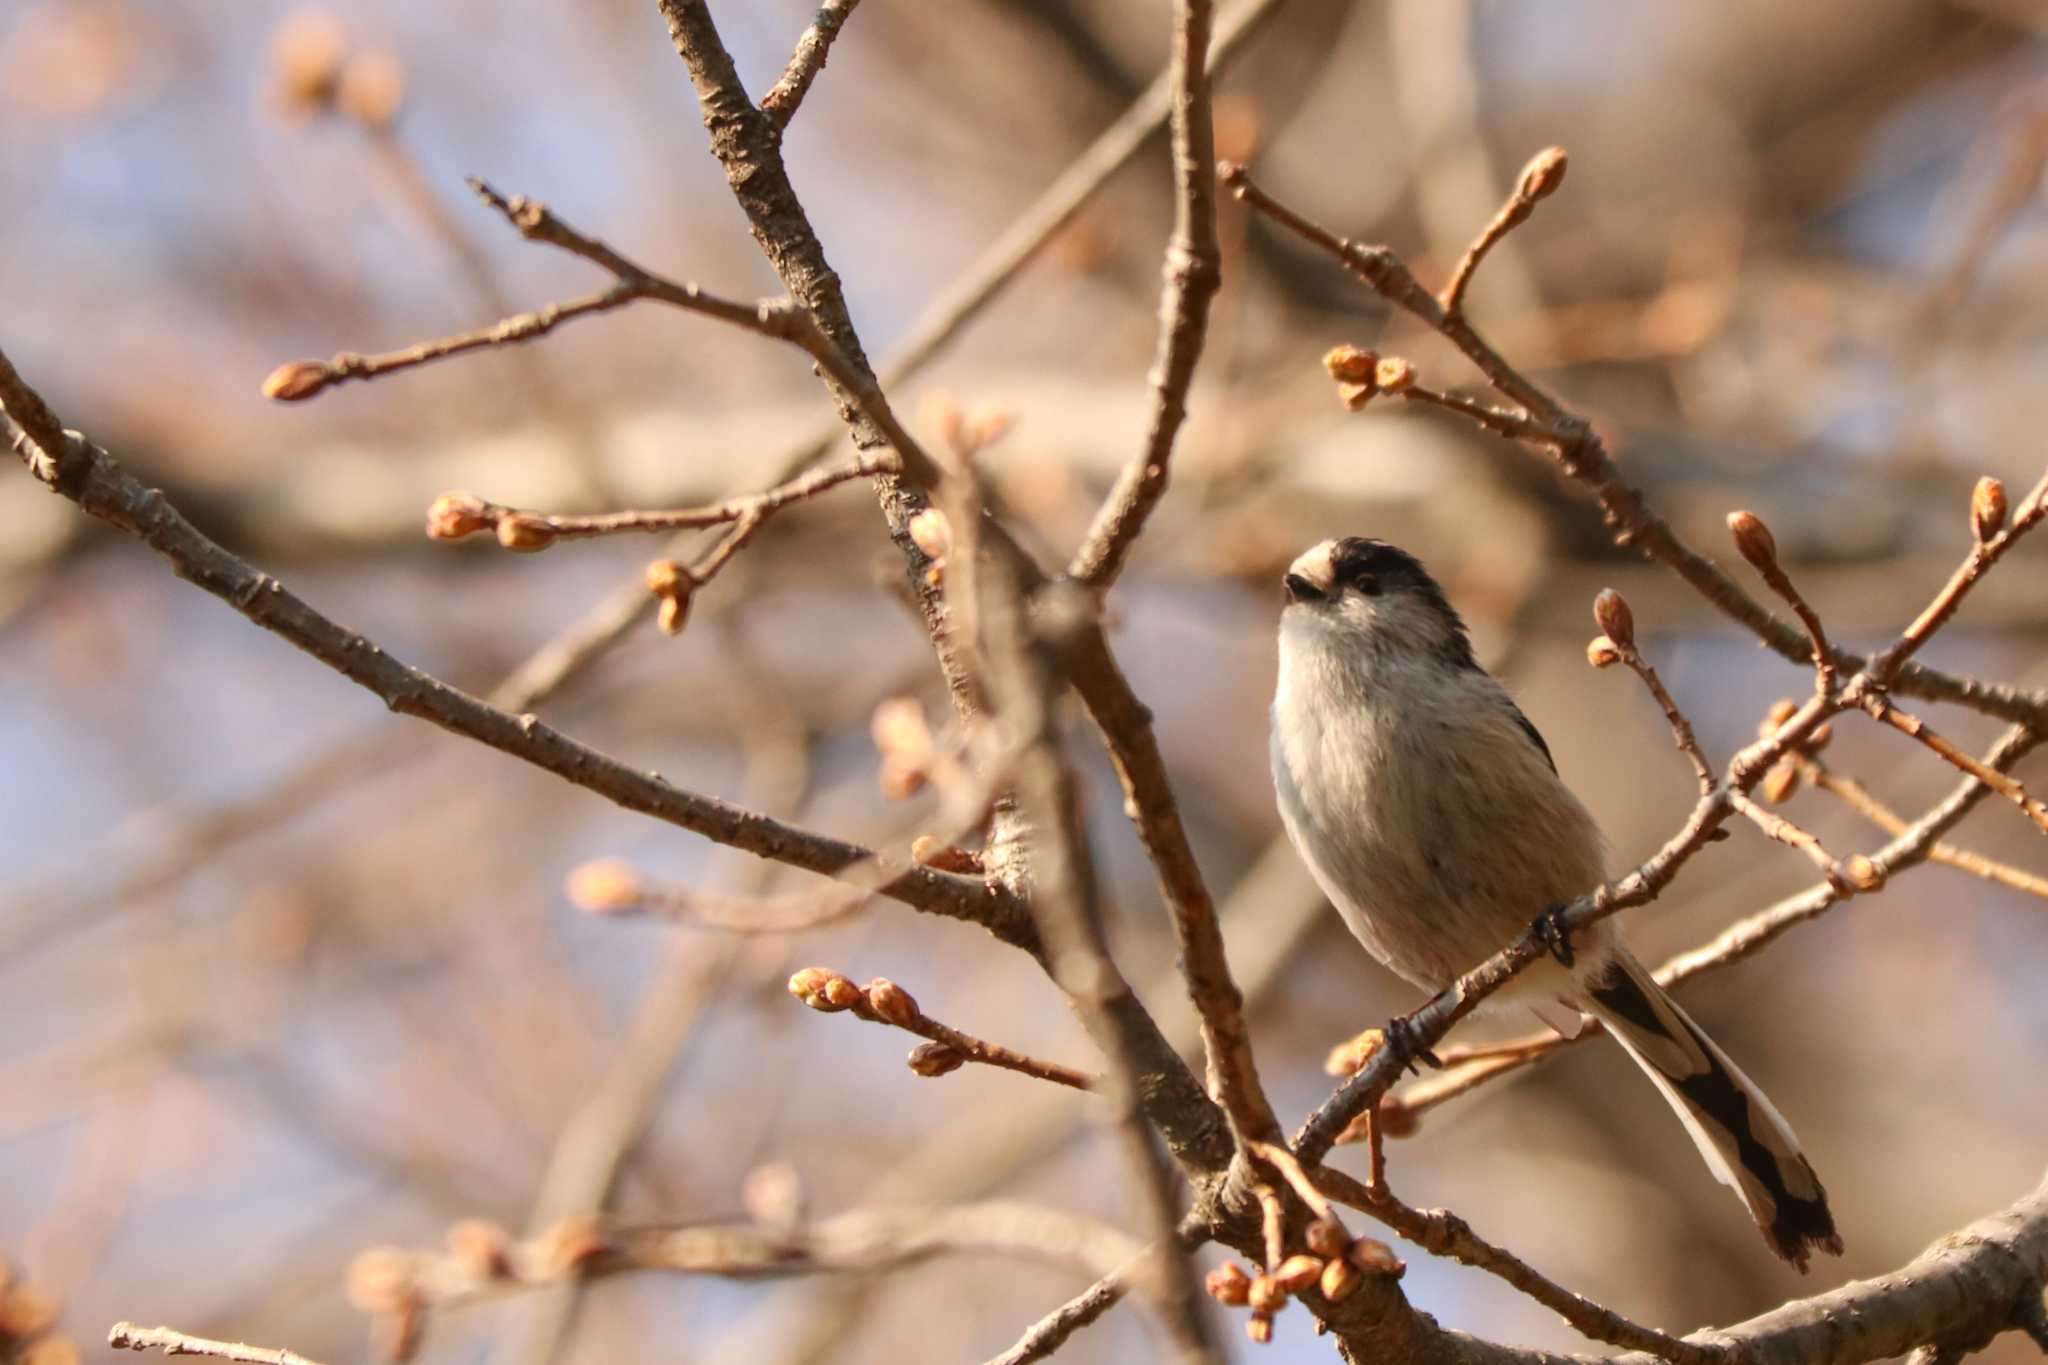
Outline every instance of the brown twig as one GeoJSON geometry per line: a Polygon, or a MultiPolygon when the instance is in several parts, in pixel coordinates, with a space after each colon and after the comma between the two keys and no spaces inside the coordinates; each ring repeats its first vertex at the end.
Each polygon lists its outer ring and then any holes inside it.
{"type": "MultiPolygon", "coordinates": [[[[1836,772],[1810,755],[1795,755],[1792,760],[1798,767],[1802,779],[1815,788],[1829,792],[1889,835],[1898,836],[1906,830],[1909,823],[1855,778],[1836,772]]],[[[2048,898],[2048,878],[1991,858],[1977,851],[1938,841],[1927,849],[1927,861],[1937,862],[2037,897],[2048,898]]]]}
{"type": "Polygon", "coordinates": [[[1745,510],[1729,514],[1727,522],[1741,552],[1771,589],[1791,608],[1805,630],[1810,644],[1810,655],[1815,671],[1815,689],[1825,696],[1833,692],[1836,676],[1832,653],[1821,621],[1779,562],[1774,537],[1764,522],[1753,513],[1745,510]]]}
{"type": "Polygon", "coordinates": [[[1549,1279],[1510,1252],[1478,1236],[1465,1220],[1445,1209],[1421,1210],[1407,1205],[1380,1186],[1364,1185],[1342,1172],[1322,1166],[1314,1174],[1325,1193],[1373,1217],[1427,1251],[1491,1273],[1553,1311],[1589,1339],[1647,1352],[1676,1365],[1704,1365],[1729,1358],[1731,1348],[1681,1340],[1637,1323],[1549,1279]]]}
{"type": "Polygon", "coordinates": [[[1097,1089],[1100,1080],[1074,1068],[1042,1060],[956,1030],[926,1015],[906,990],[882,977],[859,989],[843,975],[824,968],[805,968],[790,978],[790,992],[815,1010],[828,1013],[844,1011],[867,1022],[902,1029],[948,1050],[945,1059],[932,1058],[923,1066],[914,1052],[911,1066],[922,1074],[939,1076],[967,1061],[1006,1070],[1080,1090],[1097,1089]]]}
{"type": "Polygon", "coordinates": [[[1965,752],[1927,725],[1918,717],[1899,708],[1882,695],[1865,693],[1861,699],[1862,708],[1874,718],[1909,736],[1953,766],[1981,782],[1997,794],[2020,808],[2044,833],[2048,833],[2048,806],[2028,793],[2021,784],[1965,752]]]}
{"type": "Polygon", "coordinates": [[[167,1327],[144,1328],[125,1321],[116,1324],[109,1330],[108,1345],[116,1350],[159,1351],[167,1355],[194,1355],[209,1356],[254,1365],[318,1365],[307,1358],[287,1349],[259,1347],[198,1337],[167,1327]]]}
{"type": "Polygon", "coordinates": [[[465,494],[446,494],[437,500],[427,519],[430,535],[452,541],[485,530],[497,531],[505,540],[504,525],[511,520],[528,542],[515,548],[540,549],[556,540],[636,533],[660,533],[738,523],[750,532],[772,514],[853,480],[899,471],[900,465],[894,453],[884,451],[813,470],[762,492],[730,498],[718,503],[679,509],[630,510],[588,515],[558,515],[513,508],[465,494]]]}
{"type": "MultiPolygon", "coordinates": [[[[134,479],[103,451],[80,440],[81,471],[66,494],[93,516],[146,542],[192,582],[379,697],[394,711],[416,717],[550,771],[617,804],[752,853],[829,876],[876,859],[871,850],[803,830],[680,788],[579,743],[528,714],[511,715],[409,666],[312,608],[275,578],[258,570],[200,533],[161,494],[134,479]]],[[[1037,941],[1024,910],[1008,891],[911,865],[894,872],[881,892],[921,909],[979,923],[1007,941],[1027,946],[1037,941]]],[[[27,411],[27,388],[0,354],[0,410],[27,411]]],[[[55,464],[37,448],[29,452],[30,468],[47,483],[56,483],[55,464]]]]}
{"type": "Polygon", "coordinates": [[[1515,189],[1497,213],[1465,252],[1439,298],[1440,307],[1446,315],[1458,315],[1462,310],[1463,297],[1477,268],[1488,252],[1511,231],[1530,217],[1536,204],[1553,193],[1562,183],[1568,163],[1563,148],[1551,147],[1536,154],[1521,172],[1515,189]]]}
{"type": "Polygon", "coordinates": [[[1052,1355],[1077,1331],[1091,1324],[1122,1300],[1128,1288],[1125,1276],[1113,1274],[1099,1279],[1080,1294],[1035,1323],[1006,1351],[988,1360],[984,1365],[1031,1365],[1052,1355]]]}
{"type": "Polygon", "coordinates": [[[785,934],[813,928],[845,918],[872,902],[866,887],[835,887],[825,894],[802,893],[778,896],[718,894],[656,883],[629,864],[615,860],[602,860],[582,865],[571,872],[565,889],[572,904],[589,913],[606,916],[648,914],[740,934],[785,934]]]}
{"type": "Polygon", "coordinates": [[[1073,1266],[1097,1277],[1115,1273],[1144,1251],[1138,1242],[1107,1224],[1052,1209],[1006,1201],[948,1207],[860,1210],[789,1228],[740,1223],[607,1230],[586,1219],[570,1219],[538,1238],[495,1246],[489,1256],[411,1252],[386,1247],[365,1253],[357,1264],[374,1263],[377,1287],[387,1301],[445,1308],[564,1282],[648,1271],[711,1275],[745,1279],[893,1268],[950,1253],[990,1252],[1073,1266]]]}
{"type": "Polygon", "coordinates": [[[1845,895],[1857,889],[1854,877],[1841,860],[1836,859],[1813,834],[1782,815],[1764,808],[1745,795],[1737,793],[1729,797],[1737,811],[1754,824],[1766,837],[1800,851],[1845,895]]]}
{"type": "Polygon", "coordinates": [[[1175,440],[1186,418],[1188,397],[1205,342],[1210,306],[1222,280],[1215,207],[1216,171],[1207,59],[1212,21],[1212,0],[1175,0],[1172,57],[1171,143],[1177,193],[1175,225],[1165,253],[1158,348],[1152,372],[1153,404],[1143,447],[1123,469],[1069,566],[1068,575],[1101,593],[1115,581],[1149,514],[1165,494],[1175,440]]]}
{"type": "Polygon", "coordinates": [[[860,0],[823,0],[821,7],[798,41],[785,71],[761,98],[760,107],[777,129],[786,128],[813,82],[825,66],[831,45],[860,0]]]}
{"type": "MultiPolygon", "coordinates": [[[[1690,548],[1624,479],[1590,424],[1570,413],[1493,349],[1460,314],[1448,314],[1391,249],[1349,241],[1278,202],[1252,181],[1242,167],[1232,164],[1220,168],[1221,182],[1243,201],[1338,259],[1375,292],[1445,338],[1472,362],[1496,389],[1526,410],[1526,416],[1546,432],[1531,439],[1552,453],[1563,473],[1586,486],[1599,504],[1618,542],[1669,568],[1716,608],[1756,634],[1767,646],[1792,661],[1808,662],[1813,649],[1809,636],[1775,617],[1711,561],[1690,548]]],[[[1898,667],[1894,686],[1905,693],[1952,702],[2011,721],[2048,729],[2048,691],[2023,689],[1931,669],[1908,660],[1898,667]]],[[[1862,670],[1868,660],[1836,648],[1830,655],[1838,672],[1862,670]]]]}
{"type": "Polygon", "coordinates": [[[1144,843],[1174,925],[1187,989],[1201,1020],[1210,1086],[1239,1139],[1279,1141],[1281,1128],[1259,1081],[1239,991],[1232,976],[1214,905],[1185,830],[1152,726],[1150,711],[1138,700],[1112,654],[1099,621],[1078,632],[1063,658],[1070,678],[1104,737],[1125,794],[1125,808],[1144,843]]]}

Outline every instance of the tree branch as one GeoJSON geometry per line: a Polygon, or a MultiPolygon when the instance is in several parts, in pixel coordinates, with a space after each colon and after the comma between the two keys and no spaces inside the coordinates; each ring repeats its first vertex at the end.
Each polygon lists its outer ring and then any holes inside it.
{"type": "MultiPolygon", "coordinates": [[[[134,479],[103,451],[79,438],[75,440],[73,488],[63,491],[88,513],[147,544],[170,562],[179,574],[379,697],[393,711],[414,716],[537,766],[620,805],[759,856],[831,877],[877,856],[862,847],[792,827],[713,798],[691,793],[569,738],[529,714],[512,715],[413,668],[314,609],[271,576],[258,570],[198,532],[161,494],[134,479]]],[[[1037,942],[1025,912],[1012,894],[984,884],[913,865],[896,872],[878,891],[915,908],[982,925],[1004,941],[1029,948],[1037,942]]],[[[34,412],[31,392],[0,353],[0,411],[34,412]]],[[[56,488],[56,464],[37,444],[27,452],[31,471],[56,488]]]]}
{"type": "Polygon", "coordinates": [[[825,66],[831,45],[860,0],[825,0],[814,19],[799,38],[787,68],[761,99],[761,108],[778,131],[786,128],[813,82],[825,66]]]}
{"type": "Polygon", "coordinates": [[[1177,190],[1175,226],[1165,254],[1157,357],[1152,372],[1153,406],[1143,448],[1123,470],[1069,567],[1069,575],[1100,592],[1112,585],[1151,511],[1165,493],[1175,439],[1187,415],[1187,401],[1206,338],[1208,314],[1222,277],[1216,226],[1214,135],[1206,64],[1212,17],[1210,0],[1175,0],[1172,57],[1172,152],[1177,190]]]}

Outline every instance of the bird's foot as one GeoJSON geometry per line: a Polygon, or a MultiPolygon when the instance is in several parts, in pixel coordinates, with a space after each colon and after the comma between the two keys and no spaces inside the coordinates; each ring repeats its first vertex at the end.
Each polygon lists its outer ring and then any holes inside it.
{"type": "Polygon", "coordinates": [[[1418,1061],[1436,1069],[1442,1069],[1445,1064],[1435,1053],[1421,1044],[1410,1016],[1401,1015],[1390,1018],[1383,1030],[1387,1047],[1393,1056],[1397,1069],[1405,1068],[1412,1074],[1419,1074],[1418,1061]]]}
{"type": "Polygon", "coordinates": [[[1558,904],[1550,907],[1537,916],[1532,925],[1534,931],[1559,963],[1568,968],[1575,964],[1575,952],[1570,941],[1570,934],[1563,921],[1564,905],[1558,904]]]}

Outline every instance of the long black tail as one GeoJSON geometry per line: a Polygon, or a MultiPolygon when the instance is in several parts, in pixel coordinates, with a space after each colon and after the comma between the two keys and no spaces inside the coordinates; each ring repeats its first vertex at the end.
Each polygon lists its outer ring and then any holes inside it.
{"type": "Polygon", "coordinates": [[[1662,1091],[1685,1125],[1714,1174],[1740,1196],[1773,1251],[1805,1272],[1813,1247],[1839,1256],[1843,1249],[1821,1184],[1787,1123],[1768,1100],[1680,1008],[1637,961],[1623,949],[1603,976],[1588,985],[1591,1009],[1662,1091]]]}

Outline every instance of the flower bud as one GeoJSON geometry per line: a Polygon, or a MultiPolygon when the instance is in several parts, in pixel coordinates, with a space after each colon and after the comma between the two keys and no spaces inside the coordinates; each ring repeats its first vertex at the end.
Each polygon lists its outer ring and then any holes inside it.
{"type": "Polygon", "coordinates": [[[1279,1311],[1287,1302],[1287,1293],[1271,1274],[1260,1274],[1252,1279],[1247,1294],[1249,1304],[1254,1310],[1269,1314],[1279,1311]]]}
{"type": "Polygon", "coordinates": [[[825,968],[811,967],[799,970],[788,981],[789,992],[807,1006],[821,1012],[838,1012],[850,1008],[863,997],[851,980],[836,972],[825,968]]]}
{"type": "Polygon", "coordinates": [[[1868,855],[1854,854],[1842,862],[1842,875],[1857,891],[1872,892],[1881,889],[1886,879],[1883,871],[1868,855]]]}
{"type": "Polygon", "coordinates": [[[1751,564],[1761,572],[1775,572],[1777,565],[1777,549],[1774,537],[1766,524],[1754,514],[1744,509],[1728,515],[1727,522],[1738,549],[1751,564]]]}
{"type": "Polygon", "coordinates": [[[1273,1325],[1270,1313],[1254,1312],[1246,1321],[1247,1336],[1253,1343],[1262,1345],[1271,1343],[1273,1334],[1273,1325]]]}
{"type": "Polygon", "coordinates": [[[1340,1256],[1330,1260],[1325,1264],[1320,1280],[1320,1290],[1324,1297],[1332,1302],[1340,1302],[1354,1292],[1362,1280],[1362,1275],[1346,1258],[1340,1256]]]}
{"type": "Polygon", "coordinates": [[[1398,1277],[1405,1273],[1405,1265],[1387,1245],[1374,1239],[1362,1237],[1353,1243],[1348,1253],[1348,1258],[1355,1267],[1368,1274],[1398,1277]]]}
{"type": "Polygon", "coordinates": [[[951,528],[945,514],[936,508],[928,507],[913,515],[907,527],[911,540],[926,557],[935,561],[943,560],[952,549],[953,539],[951,528]]]}
{"type": "Polygon", "coordinates": [[[1286,1258],[1272,1276],[1273,1280],[1285,1294],[1296,1294],[1319,1282],[1323,1269],[1323,1263],[1320,1258],[1310,1255],[1296,1255],[1286,1258]]]}
{"type": "Polygon", "coordinates": [[[1622,653],[1614,641],[1603,634],[1590,640],[1586,648],[1586,657],[1589,664],[1596,669],[1605,669],[1621,661],[1622,653]]]}
{"type": "Polygon", "coordinates": [[[885,978],[876,978],[867,987],[867,997],[870,1008],[883,1020],[898,1027],[909,1028],[919,1019],[920,1011],[913,997],[899,985],[885,978]]]}
{"type": "Polygon", "coordinates": [[[677,636],[685,627],[691,603],[691,594],[686,591],[661,597],[657,611],[657,626],[665,635],[677,636]]]}
{"type": "Polygon", "coordinates": [[[965,1054],[949,1044],[934,1042],[926,1042],[911,1050],[907,1059],[909,1067],[917,1074],[924,1077],[938,1077],[959,1069],[967,1060],[965,1054]]]}
{"type": "Polygon", "coordinates": [[[592,913],[614,913],[638,909],[644,901],[644,890],[638,872],[631,864],[619,859],[603,859],[585,863],[572,870],[564,885],[568,899],[578,909],[592,913]]]}
{"type": "Polygon", "coordinates": [[[316,361],[293,361],[279,365],[264,379],[261,390],[264,397],[281,402],[295,402],[309,399],[324,389],[333,377],[327,365],[316,361]]]}
{"type": "Polygon", "coordinates": [[[1367,349],[1347,344],[1331,348],[1323,358],[1323,365],[1333,380],[1343,384],[1360,385],[1372,385],[1380,360],[1376,353],[1367,349]]]}
{"type": "Polygon", "coordinates": [[[688,580],[682,566],[672,559],[660,559],[647,564],[644,577],[645,585],[650,593],[664,597],[678,595],[688,580]]]}
{"type": "Polygon", "coordinates": [[[460,539],[490,526],[489,507],[482,499],[465,492],[448,492],[440,495],[431,503],[426,515],[426,534],[431,538],[449,540],[460,539]]]}
{"type": "Polygon", "coordinates": [[[1250,1278],[1236,1262],[1227,1262],[1206,1274],[1204,1286],[1209,1295],[1226,1306],[1241,1307],[1247,1305],[1250,1278]]]}
{"type": "Polygon", "coordinates": [[[371,49],[351,56],[341,70],[335,98],[339,110],[373,132],[387,131],[395,121],[404,99],[405,71],[399,60],[389,52],[371,49]]]}
{"type": "Polygon", "coordinates": [[[1789,759],[1781,759],[1767,772],[1762,785],[1762,794],[1767,802],[1774,805],[1782,804],[1796,794],[1800,784],[1800,771],[1789,759]]]}
{"type": "Polygon", "coordinates": [[[555,528],[541,518],[529,514],[516,512],[503,515],[497,520],[496,533],[500,544],[506,549],[523,553],[540,551],[551,545],[557,534],[555,528]]]}
{"type": "Polygon", "coordinates": [[[1559,146],[1551,146],[1537,153],[1524,167],[1518,184],[1517,197],[1528,202],[1540,201],[1555,192],[1563,183],[1568,163],[1567,152],[1559,146]]]}
{"type": "Polygon", "coordinates": [[[1625,599],[1612,588],[1604,588],[1596,595],[1593,605],[1594,618],[1608,639],[1621,650],[1631,649],[1635,643],[1635,629],[1632,612],[1625,599]]]}
{"type": "Polygon", "coordinates": [[[1305,1240],[1312,1251],[1322,1257],[1341,1256],[1347,1248],[1350,1238],[1340,1223],[1327,1219],[1318,1219],[1307,1228],[1305,1240]]]}
{"type": "Polygon", "coordinates": [[[794,1231],[804,1218],[805,1192],[802,1178],[794,1167],[784,1162],[768,1162],[750,1169],[742,1180],[741,1205],[756,1224],[786,1234],[794,1231]]]}
{"type": "Polygon", "coordinates": [[[1818,753],[1825,749],[1831,741],[1834,733],[1831,722],[1823,722],[1812,730],[1801,747],[1809,754],[1818,753]]]}
{"type": "Polygon", "coordinates": [[[1343,1077],[1354,1075],[1363,1068],[1384,1043],[1384,1031],[1379,1029],[1367,1029],[1337,1045],[1327,1055],[1324,1069],[1329,1076],[1343,1077]]]}
{"type": "Polygon", "coordinates": [[[1798,705],[1790,699],[1781,698],[1770,707],[1759,729],[1759,737],[1768,737],[1784,726],[1798,711],[1798,705]]]}
{"type": "Polygon", "coordinates": [[[1972,528],[1978,543],[1989,541],[2002,530],[2007,520],[2008,504],[2006,491],[2001,480],[1988,475],[1981,478],[1975,486],[1971,501],[1972,528]]]}
{"type": "Polygon", "coordinates": [[[1378,392],[1377,385],[1370,383],[1345,383],[1339,385],[1338,394],[1341,403],[1347,411],[1356,412],[1363,410],[1378,392]]]}
{"type": "Polygon", "coordinates": [[[505,1229],[495,1222],[481,1219],[464,1219],[452,1225],[446,1235],[450,1257],[476,1278],[487,1280],[505,1277],[511,1273],[507,1253],[510,1239],[505,1229]]]}
{"type": "Polygon", "coordinates": [[[358,1254],[350,1264],[346,1273],[346,1294],[351,1304],[363,1312],[382,1314],[399,1312],[416,1297],[413,1257],[408,1253],[396,1247],[376,1247],[358,1254]]]}
{"type": "Polygon", "coordinates": [[[1412,363],[1405,358],[1389,356],[1379,361],[1374,372],[1374,382],[1381,391],[1398,394],[1412,387],[1417,380],[1417,373],[1412,363]]]}

